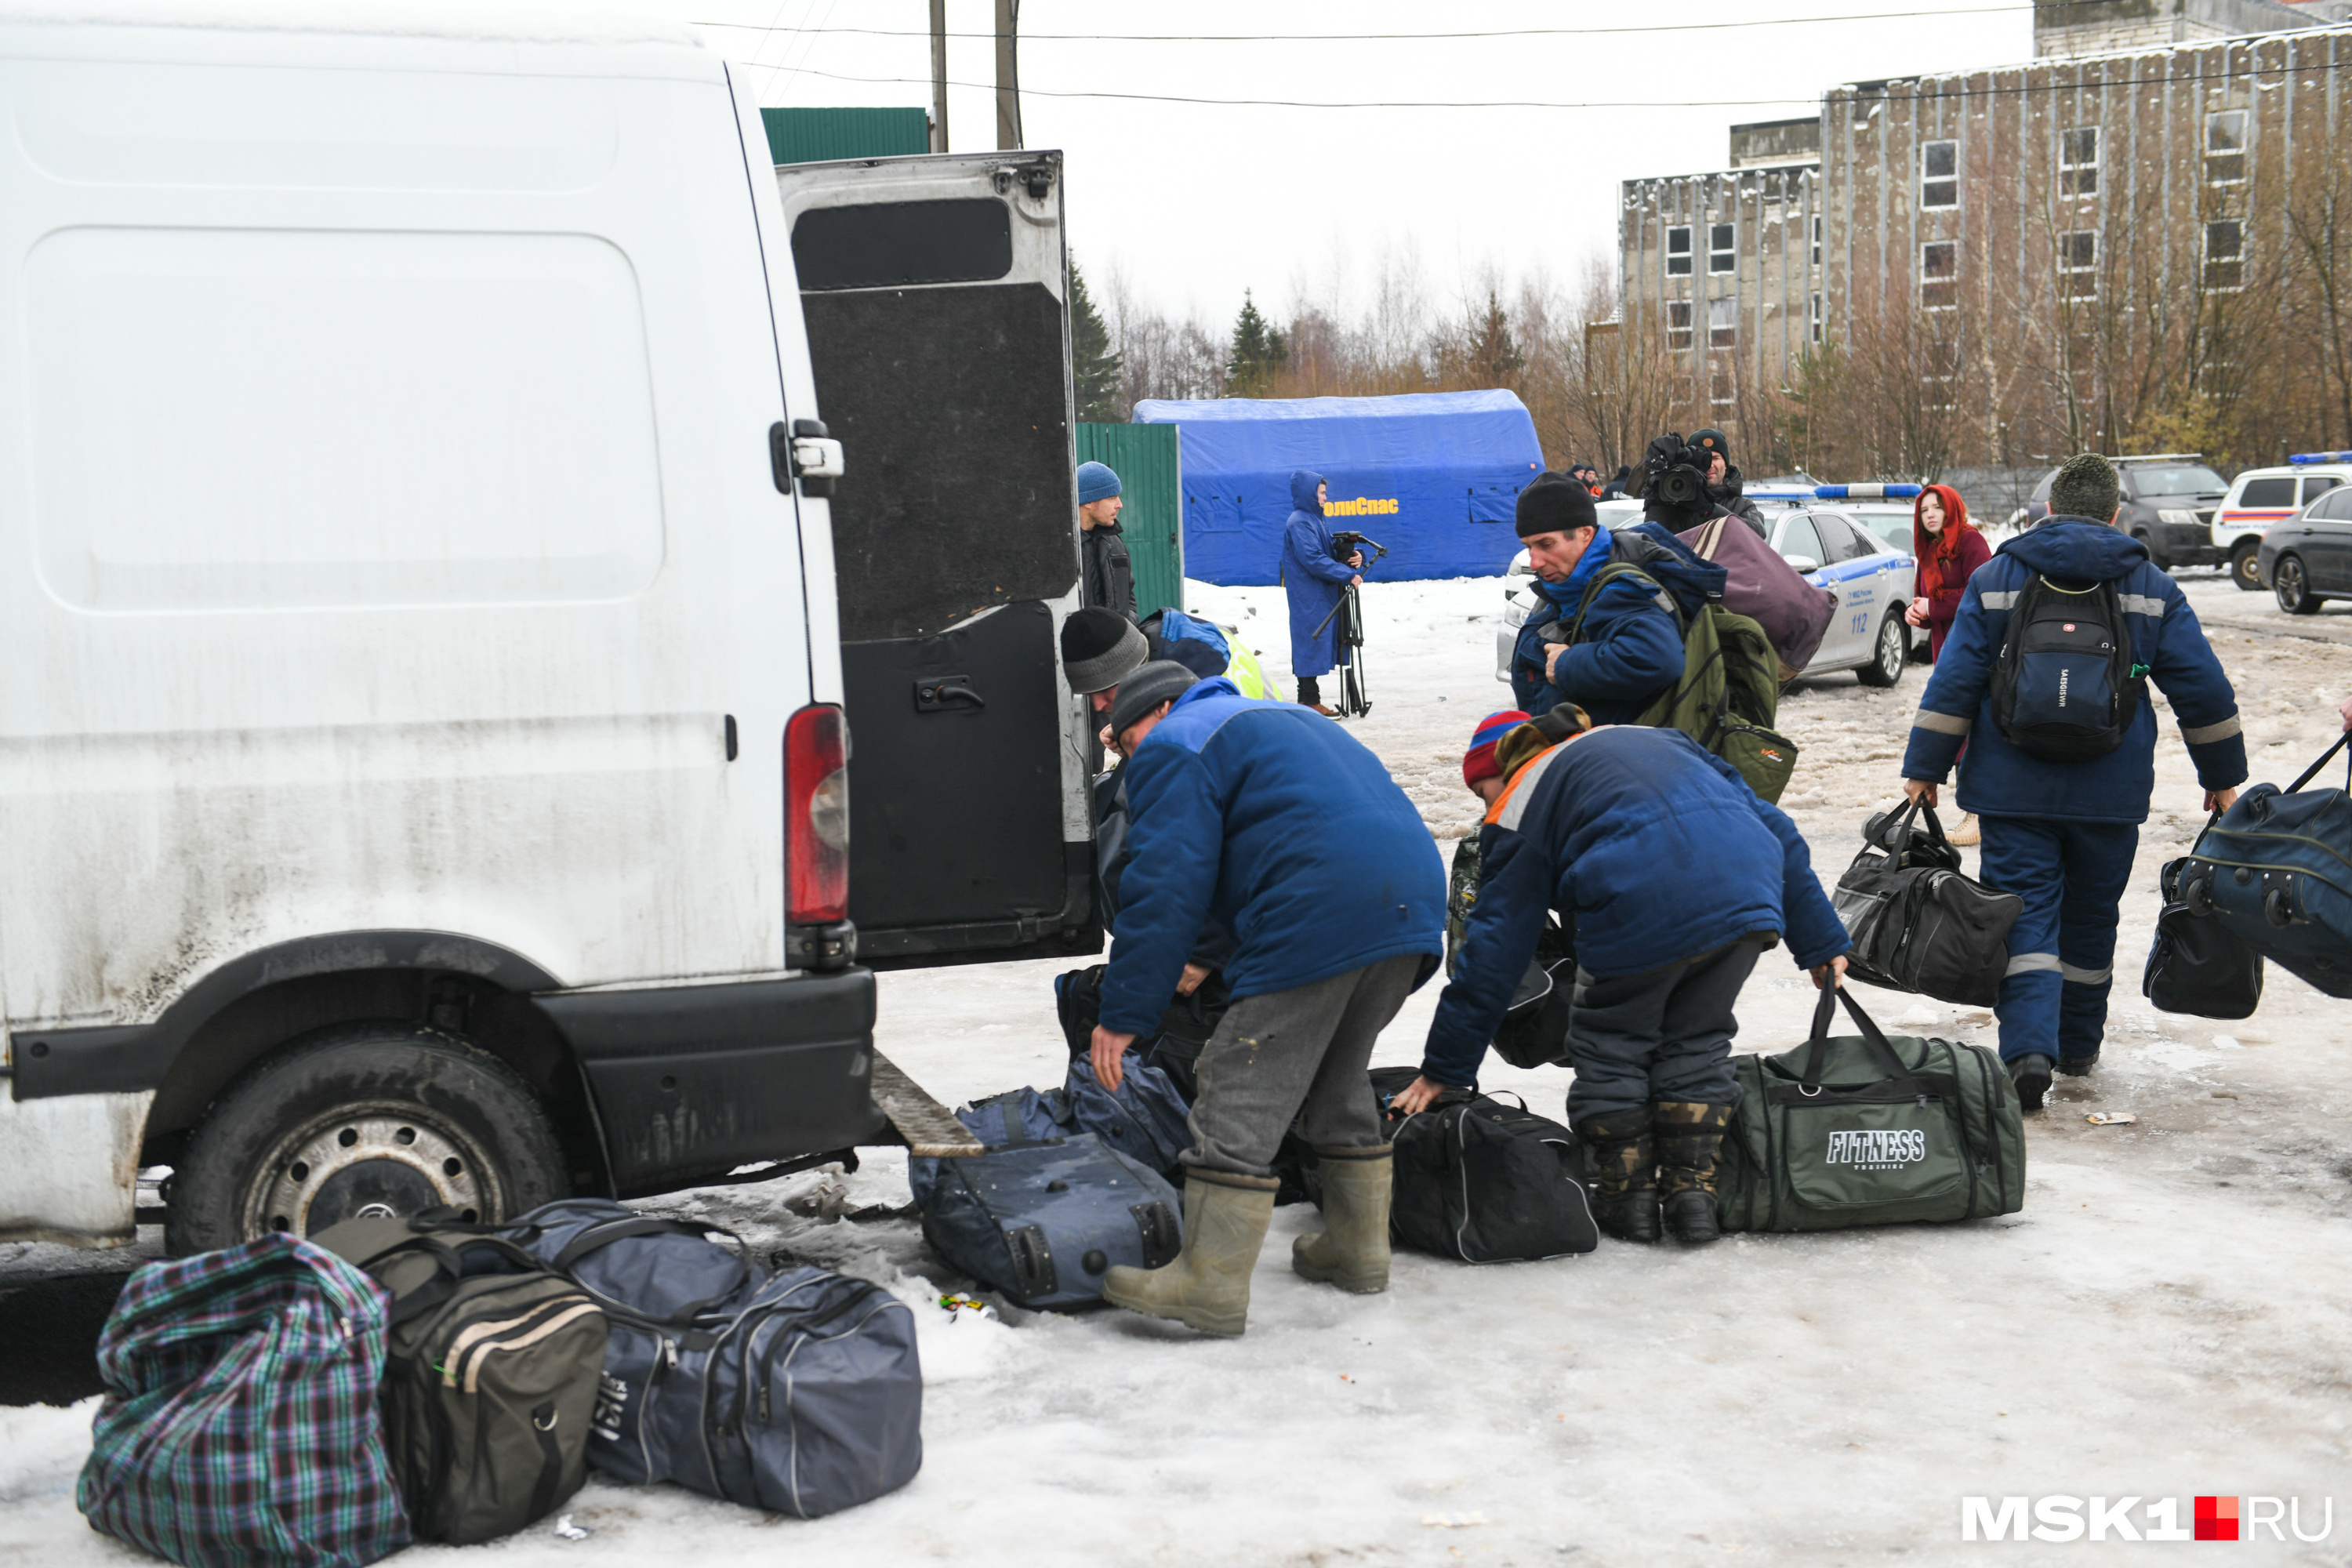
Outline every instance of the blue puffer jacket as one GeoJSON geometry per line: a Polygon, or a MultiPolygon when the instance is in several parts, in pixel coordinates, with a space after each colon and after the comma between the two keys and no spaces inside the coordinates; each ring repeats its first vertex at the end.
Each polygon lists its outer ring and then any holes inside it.
{"type": "Polygon", "coordinates": [[[1708,600],[1721,598],[1726,569],[1700,559],[1663,526],[1646,522],[1617,531],[1601,525],[1569,578],[1557,584],[1536,579],[1538,600],[1515,646],[1512,685],[1515,700],[1523,710],[1539,714],[1565,700],[1583,708],[1596,723],[1631,723],[1684,672],[1683,626],[1708,600]],[[1562,633],[1573,624],[1586,587],[1601,568],[1613,561],[1636,565],[1673,599],[1673,609],[1638,579],[1618,578],[1601,590],[1585,619],[1581,637],[1561,655],[1551,679],[1545,677],[1545,626],[1557,620],[1562,633]]]}
{"type": "Polygon", "coordinates": [[[1290,485],[1294,509],[1286,520],[1280,577],[1286,590],[1289,608],[1292,670],[1297,677],[1316,678],[1330,671],[1339,662],[1339,618],[1331,613],[1357,570],[1333,558],[1331,535],[1317,496],[1323,476],[1301,469],[1292,473],[1290,485]]]}
{"type": "Polygon", "coordinates": [[[1941,784],[1965,743],[1957,792],[1958,806],[1978,815],[2137,823],[2146,819],[2152,793],[2157,722],[2152,704],[2143,701],[2119,748],[2103,757],[2078,763],[2052,762],[2027,755],[2003,739],[1993,718],[1990,689],[2014,604],[2037,574],[2067,584],[2115,581],[2132,640],[2133,653],[2168,699],[2204,789],[2233,788],[2247,777],[2243,737],[2231,683],[2176,583],[2149,561],[2145,545],[2101,522],[2055,517],[2006,543],[1969,578],[1915,719],[1903,766],[1904,777],[1941,784]]]}
{"type": "Polygon", "coordinates": [[[1428,954],[1433,970],[1442,950],[1446,882],[1435,845],[1414,807],[1372,753],[1340,727],[1297,705],[1242,697],[1228,679],[1200,682],[1181,696],[1128,763],[1129,856],[1099,1016],[1107,1029],[1140,1034],[1158,1026],[1206,918],[1213,916],[1236,942],[1225,973],[1235,999],[1298,987],[1403,953],[1428,954]]]}
{"type": "Polygon", "coordinates": [[[1790,818],[1756,795],[1734,770],[1675,730],[1617,726],[1596,730],[1539,754],[1523,767],[1496,820],[1482,828],[1482,878],[1450,983],[1440,998],[1421,1070],[1437,1082],[1469,1086],[1534,952],[1548,907],[1574,925],[1579,968],[1602,978],[1637,973],[1710,952],[1750,934],[1785,938],[1798,966],[1810,969],[1849,951],[1850,938],[1811,868],[1808,846],[1790,818]]]}

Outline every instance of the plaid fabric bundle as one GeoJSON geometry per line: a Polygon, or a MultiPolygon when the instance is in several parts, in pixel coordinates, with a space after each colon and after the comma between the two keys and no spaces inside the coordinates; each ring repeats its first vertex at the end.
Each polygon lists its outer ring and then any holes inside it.
{"type": "Polygon", "coordinates": [[[98,1363],[109,1393],[94,1422],[94,1447],[79,1480],[78,1505],[95,1529],[192,1568],[358,1568],[408,1545],[411,1534],[383,1448],[375,1395],[385,1356],[387,1296],[364,1273],[313,1244],[279,1234],[238,1247],[142,1268],[126,1285],[99,1342],[98,1363]]]}

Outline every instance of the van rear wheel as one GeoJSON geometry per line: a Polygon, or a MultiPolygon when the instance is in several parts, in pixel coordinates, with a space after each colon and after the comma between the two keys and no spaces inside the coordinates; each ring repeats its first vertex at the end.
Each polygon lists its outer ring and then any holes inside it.
{"type": "Polygon", "coordinates": [[[173,1256],[232,1246],[277,1231],[310,1236],[345,1219],[364,1215],[406,1215],[443,1205],[482,1222],[501,1221],[569,1192],[559,1140],[540,1101],[504,1062],[463,1040],[412,1023],[385,1021],[335,1026],[299,1040],[248,1069],[219,1098],[195,1133],[173,1181],[164,1239],[173,1256]]]}

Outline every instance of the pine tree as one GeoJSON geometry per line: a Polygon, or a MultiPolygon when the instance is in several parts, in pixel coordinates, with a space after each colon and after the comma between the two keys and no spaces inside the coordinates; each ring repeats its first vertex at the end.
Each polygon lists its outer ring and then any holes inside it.
{"type": "Polygon", "coordinates": [[[1239,397],[1265,396],[1276,374],[1287,363],[1287,347],[1280,331],[1270,325],[1255,307],[1250,293],[1245,289],[1244,304],[1236,321],[1227,361],[1225,395],[1239,397]]]}
{"type": "Polygon", "coordinates": [[[1077,418],[1087,422],[1124,423],[1125,414],[1118,406],[1122,386],[1122,358],[1112,350],[1109,331],[1091,299],[1078,266],[1074,258],[1068,268],[1073,383],[1077,418]]]}
{"type": "Polygon", "coordinates": [[[1467,357],[1470,366],[1478,378],[1496,387],[1510,384],[1526,366],[1525,357],[1516,342],[1507,316],[1494,292],[1490,289],[1488,309],[1482,321],[1476,321],[1467,357]]]}

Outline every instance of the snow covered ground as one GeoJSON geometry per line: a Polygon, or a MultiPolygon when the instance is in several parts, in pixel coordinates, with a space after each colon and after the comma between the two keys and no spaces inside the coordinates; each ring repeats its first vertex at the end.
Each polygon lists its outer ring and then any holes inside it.
{"type": "MultiPolygon", "coordinates": [[[[885,1282],[917,1307],[928,1383],[925,1468],[902,1493],[815,1523],[764,1517],[672,1489],[589,1485],[569,1510],[593,1536],[565,1542],[543,1527],[487,1548],[416,1548],[407,1563],[1058,1565],[1063,1564],[1664,1564],[2105,1560],[2122,1545],[1962,1544],[1961,1498],[1979,1494],[2180,1500],[2201,1494],[2299,1498],[2306,1534],[2331,1496],[2335,1528],[2325,1542],[2240,1544],[2233,1561],[2352,1563],[2352,1011],[2273,970],[2261,1012],[2239,1026],[2154,1014],[2137,994],[2164,860],[2183,851],[2203,816],[2184,754],[2167,722],[2157,800],[2125,910],[2114,1018],[2098,1075],[2062,1084],[2030,1130],[2030,1189],[2024,1212],[1994,1222],[1728,1240],[1699,1251],[1611,1244],[1581,1259],[1475,1268],[1402,1254],[1388,1295],[1354,1299],[1290,1275],[1287,1247],[1313,1211],[1278,1210],[1256,1279],[1248,1337],[1222,1342],[1118,1312],[949,1317],[933,1301],[959,1281],[929,1256],[912,1222],[838,1220],[843,1210],[907,1202],[903,1158],[875,1152],[859,1172],[684,1194],[649,1206],[710,1216],[769,1246],[885,1282]],[[2090,1126],[2092,1110],[2133,1111],[2133,1125],[2090,1126]]],[[[1369,585],[1370,715],[1352,729],[1381,755],[1444,841],[1475,821],[1457,761],[1475,721],[1509,700],[1491,673],[1499,582],[1369,585]]],[[[883,976],[880,1045],[944,1100],[1060,1079],[1065,1060],[1044,963],[969,967],[883,976]]],[[[2352,605],[2305,620],[2202,575],[2189,584],[2237,681],[2257,778],[2285,782],[2326,743],[2352,676],[2352,605]]],[[[1863,819],[1896,794],[1899,754],[1926,671],[1879,693],[1842,674],[1795,687],[1781,715],[1804,753],[1787,800],[1829,881],[1853,855],[1863,819]]],[[[70,1499],[89,1429],[88,1406],[0,1410],[0,1564],[137,1561],[83,1525],[70,1499]]],[[[1811,992],[1782,952],[1767,955],[1741,999],[1742,1048],[1782,1051],[1803,1039],[1811,992]]],[[[1272,668],[1287,671],[1280,590],[1193,586],[1193,608],[1238,625],[1272,668]]],[[[1990,1019],[1892,994],[1860,993],[1884,1024],[1991,1043],[1990,1019]]],[[[1484,1081],[1558,1117],[1569,1074],[1491,1067],[1484,1081]]],[[[1385,1037],[1379,1060],[1413,1062],[1436,994],[1426,987],[1385,1037]]],[[[33,1250],[0,1248],[0,1284],[46,1264],[33,1250]]]]}

